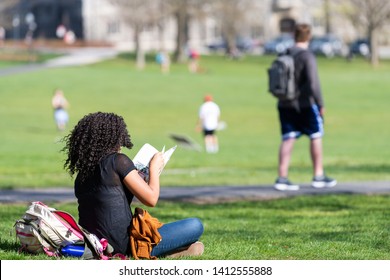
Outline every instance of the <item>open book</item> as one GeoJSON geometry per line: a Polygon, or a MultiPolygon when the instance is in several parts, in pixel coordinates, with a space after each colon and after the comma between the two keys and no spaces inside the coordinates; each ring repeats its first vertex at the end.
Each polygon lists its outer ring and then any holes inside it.
{"type": "MultiPolygon", "coordinates": [[[[149,181],[149,165],[152,158],[157,152],[159,152],[157,149],[148,143],[145,143],[141,148],[135,156],[133,160],[134,163],[141,177],[147,182],[149,181]]],[[[164,168],[177,146],[175,146],[166,151],[165,150],[165,145],[162,150],[164,162],[164,168]]]]}

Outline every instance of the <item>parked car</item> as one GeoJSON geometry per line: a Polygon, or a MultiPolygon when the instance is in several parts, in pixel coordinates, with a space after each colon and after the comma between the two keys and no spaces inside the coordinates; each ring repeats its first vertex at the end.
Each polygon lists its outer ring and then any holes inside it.
{"type": "MultiPolygon", "coordinates": [[[[238,51],[243,52],[249,52],[253,50],[253,48],[257,47],[259,44],[257,41],[247,37],[238,37],[236,40],[236,47],[238,51]]],[[[209,50],[215,52],[222,51],[226,52],[227,48],[227,43],[225,39],[219,39],[214,42],[208,45],[207,46],[209,50]]]]}
{"type": "Polygon", "coordinates": [[[264,44],[264,53],[267,54],[279,54],[284,52],[289,48],[293,46],[295,42],[291,34],[283,34],[269,41],[264,44]]]}
{"type": "Polygon", "coordinates": [[[328,34],[328,35],[317,37],[313,37],[310,42],[309,47],[309,48],[314,54],[318,55],[322,55],[326,57],[342,56],[346,56],[348,51],[347,48],[341,39],[333,35],[328,34]]]}
{"type": "Polygon", "coordinates": [[[349,57],[353,58],[352,57],[357,55],[360,56],[369,57],[371,53],[371,49],[369,40],[367,39],[357,39],[350,44],[349,49],[349,57]]]}

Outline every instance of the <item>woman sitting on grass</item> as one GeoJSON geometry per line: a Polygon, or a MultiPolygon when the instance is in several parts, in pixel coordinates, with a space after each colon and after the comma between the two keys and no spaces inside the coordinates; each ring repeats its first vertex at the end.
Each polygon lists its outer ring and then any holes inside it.
{"type": "MultiPolygon", "coordinates": [[[[68,154],[64,166],[71,176],[77,174],[75,181],[75,194],[78,200],[79,224],[99,238],[105,238],[114,249],[114,254],[118,253],[130,256],[129,231],[132,219],[132,212],[130,206],[134,196],[146,206],[154,207],[159,199],[160,189],[159,175],[164,163],[161,153],[156,153],[150,163],[150,176],[149,183],[145,182],[138,173],[132,160],[120,151],[122,147],[131,149],[133,145],[125,123],[122,117],[112,113],[97,112],[85,116],[81,119],[68,136],[64,138],[66,144],[63,150],[68,154]]],[[[200,220],[196,218],[190,218],[164,224],[158,230],[162,239],[151,251],[151,256],[169,256],[173,257],[202,255],[204,247],[202,243],[198,241],[203,232],[203,226],[200,220]]]]}

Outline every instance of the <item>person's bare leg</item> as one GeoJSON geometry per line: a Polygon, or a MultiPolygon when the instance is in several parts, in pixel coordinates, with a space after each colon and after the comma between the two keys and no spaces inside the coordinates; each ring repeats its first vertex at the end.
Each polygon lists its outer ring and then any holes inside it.
{"type": "Polygon", "coordinates": [[[204,140],[206,152],[210,153],[211,149],[211,144],[210,137],[209,135],[205,135],[204,140]]]}
{"type": "Polygon", "coordinates": [[[289,138],[291,139],[283,140],[281,144],[279,150],[279,166],[278,171],[279,177],[283,177],[287,178],[288,177],[288,173],[291,156],[295,141],[295,138],[289,138]]]}
{"type": "Polygon", "coordinates": [[[322,138],[317,138],[315,139],[311,139],[310,144],[310,150],[313,167],[313,175],[316,176],[320,176],[324,175],[323,164],[323,157],[322,142],[322,138]]]}
{"type": "Polygon", "coordinates": [[[336,186],[337,182],[335,179],[327,176],[325,174],[323,166],[323,156],[322,139],[319,138],[311,140],[310,149],[312,158],[313,166],[313,171],[314,175],[312,183],[312,187],[317,188],[329,187],[333,187],[336,186]]]}
{"type": "Polygon", "coordinates": [[[212,147],[213,145],[213,152],[216,153],[219,151],[219,146],[218,139],[216,135],[213,135],[212,141],[213,143],[212,147]]]}

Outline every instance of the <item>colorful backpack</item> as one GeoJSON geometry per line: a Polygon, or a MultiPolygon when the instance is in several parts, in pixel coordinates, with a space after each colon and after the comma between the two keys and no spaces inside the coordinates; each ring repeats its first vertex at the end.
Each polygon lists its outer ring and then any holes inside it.
{"type": "Polygon", "coordinates": [[[99,240],[95,235],[90,233],[77,224],[75,220],[69,213],[52,208],[38,201],[31,204],[24,214],[21,219],[17,220],[14,226],[17,237],[22,245],[20,251],[32,253],[39,253],[43,252],[49,256],[69,256],[78,257],[84,259],[109,259],[111,256],[112,248],[105,239],[99,240]]]}

